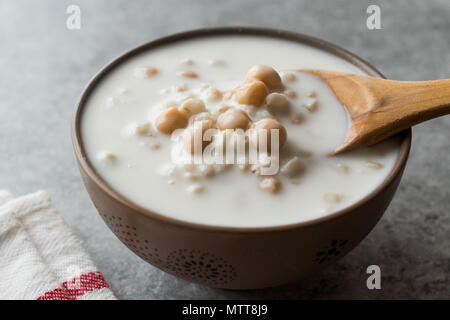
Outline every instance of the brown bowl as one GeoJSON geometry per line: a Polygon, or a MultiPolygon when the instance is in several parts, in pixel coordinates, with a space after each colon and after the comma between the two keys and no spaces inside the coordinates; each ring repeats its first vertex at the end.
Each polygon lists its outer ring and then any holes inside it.
{"type": "Polygon", "coordinates": [[[397,188],[407,160],[411,143],[411,130],[407,130],[399,134],[400,146],[398,158],[388,177],[372,192],[356,203],[342,210],[314,220],[282,226],[245,228],[202,225],[179,220],[167,217],[139,206],[117,192],[98,175],[86,155],[81,137],[80,128],[81,116],[86,102],[94,88],[109,72],[126,60],[144,51],[177,41],[207,36],[234,35],[249,35],[279,38],[308,45],[330,53],[348,61],[370,75],[378,77],[384,76],[368,63],[350,52],[327,42],[300,34],[276,30],[245,28],[220,28],[196,30],[177,34],[152,41],[129,52],[110,63],[93,78],[82,95],[73,119],[72,136],[75,153],[85,185],[93,202],[106,224],[125,245],[143,259],[161,269],[180,278],[210,286],[233,289],[245,289],[269,287],[293,281],[320,270],[343,256],[356,246],[373,228],[388,206],[397,188]]]}

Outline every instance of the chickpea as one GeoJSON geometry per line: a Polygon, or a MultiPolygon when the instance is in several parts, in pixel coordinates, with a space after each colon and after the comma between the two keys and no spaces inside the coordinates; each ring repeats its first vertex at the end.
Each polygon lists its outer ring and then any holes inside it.
{"type": "Polygon", "coordinates": [[[298,155],[304,157],[308,158],[312,156],[314,154],[311,151],[303,149],[301,149],[298,151],[298,155]]]}
{"type": "Polygon", "coordinates": [[[211,85],[207,83],[202,83],[200,87],[201,92],[202,91],[206,91],[205,90],[211,87],[211,85]]]}
{"type": "Polygon", "coordinates": [[[159,72],[160,71],[156,68],[152,67],[139,67],[134,70],[134,76],[138,78],[146,78],[154,76],[158,74],[159,72]]]}
{"type": "Polygon", "coordinates": [[[282,74],[281,77],[284,82],[292,82],[296,80],[296,76],[292,73],[290,72],[286,72],[282,74]]]}
{"type": "Polygon", "coordinates": [[[197,99],[196,96],[195,96],[192,94],[187,93],[182,95],[181,94],[181,98],[180,100],[182,104],[188,100],[191,99],[197,99]]]}
{"type": "Polygon", "coordinates": [[[309,97],[313,98],[317,96],[315,95],[317,95],[315,91],[309,91],[306,95],[309,97]]]}
{"type": "Polygon", "coordinates": [[[202,121],[197,121],[191,126],[186,129],[183,134],[182,139],[184,149],[189,153],[194,154],[195,152],[195,147],[194,142],[197,135],[202,138],[202,150],[212,141],[204,141],[204,133],[209,129],[213,127],[212,121],[208,120],[200,120],[202,121]]]}
{"type": "Polygon", "coordinates": [[[149,146],[151,149],[156,150],[160,149],[161,147],[161,143],[157,142],[153,143],[152,142],[149,146]]]}
{"type": "Polygon", "coordinates": [[[266,100],[266,104],[269,111],[273,113],[280,113],[284,112],[288,109],[289,105],[289,101],[286,97],[285,95],[278,93],[272,93],[267,96],[266,100]]]}
{"type": "Polygon", "coordinates": [[[187,189],[188,192],[198,194],[204,192],[204,186],[197,184],[192,184],[194,185],[190,185],[187,189]]]}
{"type": "Polygon", "coordinates": [[[370,161],[366,161],[366,167],[373,169],[380,169],[384,167],[384,165],[382,163],[374,161],[368,160],[370,161]]]}
{"type": "Polygon", "coordinates": [[[149,133],[150,129],[150,124],[149,122],[145,122],[145,123],[138,124],[135,129],[136,130],[136,134],[141,135],[147,135],[149,133]]]}
{"type": "Polygon", "coordinates": [[[200,176],[198,174],[190,172],[185,172],[184,174],[184,178],[188,179],[189,180],[194,181],[199,180],[200,176]]]}
{"type": "Polygon", "coordinates": [[[198,78],[198,74],[192,71],[182,71],[178,72],[178,75],[182,77],[191,78],[198,78]]]}
{"type": "Polygon", "coordinates": [[[113,164],[111,163],[115,163],[117,159],[117,157],[114,153],[103,151],[98,154],[98,159],[103,162],[113,164]]]}
{"type": "Polygon", "coordinates": [[[226,112],[226,111],[231,109],[231,107],[226,105],[221,105],[223,106],[219,106],[216,110],[218,113],[222,113],[226,112]]]}
{"type": "Polygon", "coordinates": [[[167,101],[163,103],[163,106],[168,109],[169,108],[173,107],[177,107],[177,103],[174,101],[167,101]]]}
{"type": "Polygon", "coordinates": [[[223,95],[221,91],[216,88],[212,87],[209,87],[206,93],[207,100],[213,102],[213,101],[217,101],[221,99],[222,99],[223,95]]]}
{"type": "Polygon", "coordinates": [[[254,65],[247,73],[246,78],[246,82],[257,80],[264,82],[267,87],[271,90],[281,87],[281,79],[278,73],[272,67],[263,65],[254,65]]]}
{"type": "Polygon", "coordinates": [[[328,202],[333,203],[337,203],[341,202],[344,196],[342,194],[334,193],[328,193],[324,194],[324,199],[328,202]]]}
{"type": "Polygon", "coordinates": [[[185,84],[179,84],[181,85],[176,85],[173,87],[173,91],[176,92],[183,92],[187,90],[188,88],[189,87],[185,84]]]}
{"type": "Polygon", "coordinates": [[[207,111],[204,103],[202,100],[194,98],[189,98],[182,104],[181,109],[182,112],[188,115],[192,115],[207,111]]]}
{"type": "Polygon", "coordinates": [[[240,164],[239,167],[240,171],[244,173],[248,172],[250,167],[249,163],[243,163],[245,164],[240,164]]]}
{"type": "Polygon", "coordinates": [[[337,170],[343,173],[348,173],[350,171],[350,167],[347,165],[342,163],[338,163],[336,166],[337,170]]]}
{"type": "Polygon", "coordinates": [[[259,147],[258,139],[260,130],[266,130],[267,138],[267,151],[270,152],[271,150],[271,131],[277,129],[278,129],[279,139],[279,150],[285,145],[287,138],[287,132],[283,125],[276,120],[269,118],[264,119],[260,120],[254,124],[253,129],[257,132],[251,135],[251,142],[255,144],[259,147]]]}
{"type": "Polygon", "coordinates": [[[281,188],[281,184],[280,182],[277,178],[273,177],[267,177],[269,178],[265,178],[259,183],[259,187],[262,191],[270,193],[277,193],[280,189],[281,188]]]}
{"type": "Polygon", "coordinates": [[[182,64],[188,65],[190,66],[195,64],[193,60],[188,58],[184,58],[186,59],[183,59],[179,62],[182,64]]]}
{"type": "Polygon", "coordinates": [[[286,90],[284,93],[286,96],[293,99],[297,97],[297,93],[295,91],[291,90],[286,90]]]}
{"type": "Polygon", "coordinates": [[[298,124],[302,123],[302,122],[304,119],[303,115],[300,113],[295,113],[295,112],[290,115],[290,119],[293,124],[298,124]]]}
{"type": "Polygon", "coordinates": [[[316,99],[313,100],[307,103],[305,107],[306,107],[306,109],[310,112],[314,112],[316,111],[318,107],[318,103],[316,99]]]}
{"type": "Polygon", "coordinates": [[[199,170],[204,177],[209,178],[213,177],[215,174],[215,172],[214,165],[208,165],[204,164],[206,165],[201,165],[199,166],[199,170]]]}
{"type": "Polygon", "coordinates": [[[304,165],[297,156],[294,156],[285,164],[281,167],[280,172],[284,175],[290,178],[296,177],[301,173],[304,171],[305,167],[304,165]]]}
{"type": "Polygon", "coordinates": [[[223,60],[219,60],[216,59],[208,61],[208,64],[215,67],[221,67],[225,66],[225,62],[223,60]]]}
{"type": "Polygon", "coordinates": [[[225,92],[223,96],[225,100],[229,100],[232,99],[235,92],[234,90],[230,90],[230,91],[225,92]]]}
{"type": "Polygon", "coordinates": [[[230,109],[218,116],[217,124],[220,130],[231,129],[235,129],[239,128],[245,130],[247,129],[249,124],[251,121],[247,114],[243,111],[239,109],[230,109]]]}
{"type": "Polygon", "coordinates": [[[171,134],[175,130],[179,128],[183,128],[188,124],[188,119],[186,115],[180,111],[179,111],[177,107],[170,107],[170,108],[160,113],[156,119],[155,125],[158,130],[163,133],[167,134],[171,134]]]}
{"type": "Polygon", "coordinates": [[[264,101],[269,92],[264,82],[256,80],[251,82],[245,83],[237,88],[236,89],[234,95],[235,100],[239,103],[249,105],[260,106],[264,101]]]}

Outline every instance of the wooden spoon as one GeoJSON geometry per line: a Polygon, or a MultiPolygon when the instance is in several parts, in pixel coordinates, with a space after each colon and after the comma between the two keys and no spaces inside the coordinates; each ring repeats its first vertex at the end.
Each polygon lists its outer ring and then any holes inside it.
{"type": "Polygon", "coordinates": [[[354,148],[372,145],[416,124],[450,113],[450,79],[427,81],[410,82],[389,80],[378,78],[347,73],[321,70],[299,70],[318,76],[330,87],[347,111],[351,120],[345,141],[330,154],[335,155],[354,148]]]}

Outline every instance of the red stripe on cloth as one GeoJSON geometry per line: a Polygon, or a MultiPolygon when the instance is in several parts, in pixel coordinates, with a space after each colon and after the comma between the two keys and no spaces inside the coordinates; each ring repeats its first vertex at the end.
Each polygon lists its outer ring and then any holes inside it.
{"type": "Polygon", "coordinates": [[[90,272],[74,278],[72,280],[64,282],[60,287],[50,291],[45,292],[45,294],[37,298],[37,300],[74,300],[88,292],[103,288],[108,288],[109,286],[100,272],[96,271],[97,272],[90,272]]]}

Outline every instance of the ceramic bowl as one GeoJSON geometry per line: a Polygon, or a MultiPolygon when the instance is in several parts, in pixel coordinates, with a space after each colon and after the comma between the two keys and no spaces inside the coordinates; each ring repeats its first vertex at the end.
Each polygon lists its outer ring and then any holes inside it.
{"type": "Polygon", "coordinates": [[[152,41],[129,52],[110,63],[94,77],[85,90],[77,106],[73,122],[72,134],[75,153],[85,185],[92,200],[106,224],[127,247],[147,262],[169,273],[186,280],[214,287],[234,289],[250,289],[274,286],[294,281],[320,270],[333,263],[354,248],[372,230],[387,208],[397,188],[408,157],[411,143],[411,130],[407,130],[399,134],[400,147],[398,157],[392,170],[384,181],[372,192],[356,203],[344,209],[314,220],[282,226],[246,228],[202,225],[174,219],[146,209],[132,202],[109,186],[96,172],[86,155],[80,133],[81,118],[87,99],[98,84],[109,72],[126,60],[142,52],[181,40],[224,35],[249,35],[279,38],[311,46],[327,52],[346,60],[370,75],[377,77],[384,77],[379,71],[357,56],[337,46],[321,40],[300,34],[276,30],[245,28],[221,28],[217,29],[204,29],[177,34],[152,41]]]}

